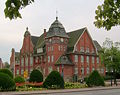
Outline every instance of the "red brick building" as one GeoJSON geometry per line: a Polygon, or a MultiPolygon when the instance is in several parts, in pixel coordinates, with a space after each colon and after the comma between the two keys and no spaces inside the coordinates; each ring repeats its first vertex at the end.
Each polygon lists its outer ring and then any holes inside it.
{"type": "Polygon", "coordinates": [[[60,74],[64,77],[65,81],[71,81],[76,80],[76,81],[90,74],[93,70],[97,70],[102,74],[106,73],[105,72],[105,70],[100,61],[98,54],[98,52],[101,48],[98,42],[92,39],[86,27],[81,29],[70,32],[66,32],[65,29],[61,23],[59,22],[57,16],[56,19],[51,25],[47,33],[45,28],[44,31],[44,33],[40,36],[39,37],[31,35],[27,28],[25,33],[24,35],[23,44],[21,49],[20,52],[15,52],[14,48],[13,50],[12,48],[12,52],[10,60],[11,69],[13,69],[15,75],[23,75],[23,72],[26,71],[30,74],[30,72],[34,69],[39,69],[43,74],[45,78],[52,70],[56,70],[60,72],[60,74]]]}

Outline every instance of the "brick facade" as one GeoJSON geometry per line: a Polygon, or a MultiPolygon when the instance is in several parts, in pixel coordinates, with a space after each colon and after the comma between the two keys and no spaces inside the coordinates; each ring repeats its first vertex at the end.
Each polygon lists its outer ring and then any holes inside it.
{"type": "Polygon", "coordinates": [[[58,18],[56,18],[55,22],[52,23],[47,33],[45,29],[44,32],[40,37],[32,36],[28,30],[28,27],[24,35],[23,44],[21,49],[20,52],[15,52],[14,48],[13,50],[12,48],[12,52],[10,60],[11,69],[14,68],[14,72],[15,76],[18,75],[23,75],[23,71],[27,71],[29,75],[30,73],[33,69],[38,69],[43,73],[44,79],[52,70],[56,70],[59,71],[62,76],[63,76],[65,81],[78,81],[78,80],[87,76],[94,70],[98,70],[100,73],[104,75],[105,74],[105,70],[103,65],[101,64],[100,59],[98,53],[100,46],[98,43],[96,44],[97,41],[92,40],[92,39],[87,29],[88,28],[84,28],[70,32],[67,33],[62,25],[58,20],[58,18]]]}

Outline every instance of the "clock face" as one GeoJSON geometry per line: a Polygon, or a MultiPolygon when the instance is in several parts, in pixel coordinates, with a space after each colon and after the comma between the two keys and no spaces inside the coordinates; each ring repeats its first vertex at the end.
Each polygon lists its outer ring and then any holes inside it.
{"type": "Polygon", "coordinates": [[[61,42],[65,41],[63,40],[65,39],[61,38],[61,42]]]}

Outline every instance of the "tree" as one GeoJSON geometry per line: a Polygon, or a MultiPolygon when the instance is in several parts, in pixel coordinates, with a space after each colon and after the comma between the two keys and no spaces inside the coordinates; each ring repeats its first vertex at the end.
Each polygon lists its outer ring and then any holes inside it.
{"type": "Polygon", "coordinates": [[[14,81],[9,75],[2,72],[0,72],[0,92],[1,90],[4,91],[11,91],[16,89],[16,86],[14,81]]]}
{"type": "Polygon", "coordinates": [[[42,74],[39,70],[35,69],[31,72],[29,81],[32,82],[43,82],[43,75],[42,74]]]}
{"type": "Polygon", "coordinates": [[[35,1],[33,0],[7,0],[5,4],[6,6],[4,10],[5,15],[6,19],[8,17],[10,20],[15,19],[19,17],[19,18],[23,18],[22,17],[19,11],[24,8],[28,5],[32,3],[33,2],[35,1]]]}
{"type": "Polygon", "coordinates": [[[8,75],[12,78],[13,78],[13,73],[8,69],[0,69],[0,72],[4,73],[8,75]]]}
{"type": "Polygon", "coordinates": [[[89,76],[87,79],[86,83],[89,87],[98,86],[104,86],[105,85],[103,77],[101,77],[101,76],[98,72],[97,70],[94,70],[89,76]]]}
{"type": "Polygon", "coordinates": [[[62,76],[61,76],[59,72],[55,71],[52,71],[47,77],[44,82],[43,85],[45,88],[56,88],[54,89],[59,88],[64,88],[64,80],[62,76]]]}
{"type": "MultiPolygon", "coordinates": [[[[102,61],[105,65],[105,67],[106,67],[108,72],[113,72],[114,80],[114,84],[118,84],[116,82],[116,73],[120,73],[120,52],[119,43],[118,42],[114,43],[109,39],[105,39],[107,40],[104,42],[102,50],[98,53],[100,53],[100,56],[102,61]]],[[[111,81],[111,86],[112,84],[112,79],[111,81]]]]}
{"type": "Polygon", "coordinates": [[[107,30],[109,30],[114,26],[120,25],[120,0],[104,0],[104,3],[103,4],[98,6],[96,11],[95,12],[96,14],[95,19],[96,21],[94,23],[97,28],[102,28],[102,27],[106,29],[107,30]]]}
{"type": "Polygon", "coordinates": [[[4,63],[4,68],[5,68],[9,69],[10,67],[9,63],[7,62],[4,63]]]}

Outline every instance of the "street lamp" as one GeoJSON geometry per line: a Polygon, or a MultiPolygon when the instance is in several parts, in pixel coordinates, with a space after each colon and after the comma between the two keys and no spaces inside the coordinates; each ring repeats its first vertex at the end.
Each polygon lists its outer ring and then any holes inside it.
{"type": "Polygon", "coordinates": [[[64,79],[64,65],[62,63],[62,71],[61,75],[64,79]]]}

